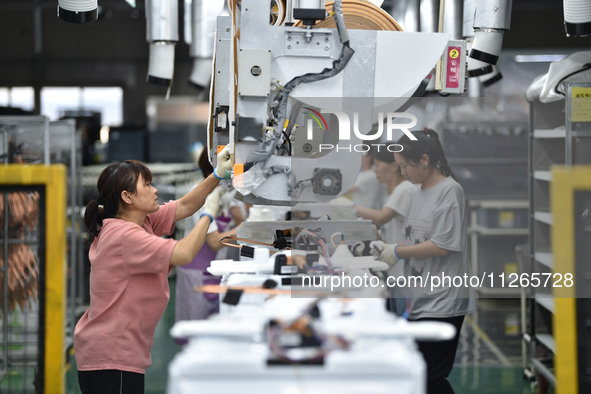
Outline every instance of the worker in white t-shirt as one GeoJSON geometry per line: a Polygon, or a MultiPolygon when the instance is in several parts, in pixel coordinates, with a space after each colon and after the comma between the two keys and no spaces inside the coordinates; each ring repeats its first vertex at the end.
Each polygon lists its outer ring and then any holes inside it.
{"type": "Polygon", "coordinates": [[[354,205],[366,208],[375,209],[381,209],[382,206],[386,197],[386,187],[378,181],[376,174],[373,170],[373,157],[369,152],[362,155],[361,168],[356,180],[348,192],[351,196],[354,205]]]}
{"type": "MultiPolygon", "coordinates": [[[[404,179],[399,168],[394,159],[394,154],[383,147],[376,148],[370,151],[374,162],[374,171],[378,181],[386,186],[387,196],[385,204],[379,209],[372,209],[359,206],[354,206],[359,217],[370,220],[377,226],[381,226],[381,240],[388,244],[404,242],[403,224],[410,205],[410,197],[417,186],[404,179]]],[[[402,317],[406,310],[405,296],[401,290],[392,288],[390,292],[389,309],[402,317]]],[[[398,264],[388,271],[388,275],[396,277],[403,275],[402,264],[398,264]]]]}

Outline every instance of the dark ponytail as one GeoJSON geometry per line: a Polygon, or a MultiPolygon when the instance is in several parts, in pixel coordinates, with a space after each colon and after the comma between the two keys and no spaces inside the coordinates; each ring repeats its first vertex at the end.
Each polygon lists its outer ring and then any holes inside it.
{"type": "Polygon", "coordinates": [[[102,214],[103,210],[102,207],[99,208],[98,198],[90,201],[86,207],[84,215],[84,221],[89,233],[89,240],[92,241],[96,236],[100,230],[104,217],[102,214]]]}
{"type": "Polygon", "coordinates": [[[99,195],[97,199],[90,201],[86,208],[84,216],[84,221],[89,233],[89,240],[92,241],[98,235],[103,224],[103,220],[109,218],[114,218],[119,214],[120,204],[124,204],[120,193],[125,190],[131,193],[135,192],[138,179],[141,175],[145,181],[152,182],[152,173],[143,163],[133,160],[127,160],[111,164],[102,171],[97,182],[97,188],[99,195]]]}
{"type": "Polygon", "coordinates": [[[447,161],[439,136],[435,130],[425,128],[424,130],[411,132],[417,139],[416,141],[412,140],[405,134],[397,141],[403,148],[400,154],[408,160],[415,163],[419,163],[421,158],[425,154],[429,156],[429,164],[434,166],[446,177],[450,176],[457,181],[457,179],[453,173],[447,161]]]}

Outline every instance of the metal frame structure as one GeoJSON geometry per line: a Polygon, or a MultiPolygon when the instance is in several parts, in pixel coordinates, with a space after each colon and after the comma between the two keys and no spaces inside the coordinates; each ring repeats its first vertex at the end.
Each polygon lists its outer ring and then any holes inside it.
{"type": "Polygon", "coordinates": [[[575,166],[571,167],[561,166],[553,169],[552,174],[553,180],[551,185],[552,212],[554,219],[554,224],[552,230],[552,250],[556,262],[554,273],[563,275],[570,274],[574,276],[574,287],[554,287],[553,292],[555,307],[555,312],[553,317],[554,335],[556,343],[555,367],[556,385],[556,394],[587,392],[585,380],[587,373],[581,362],[587,355],[577,353],[585,347],[580,344],[587,340],[580,335],[579,324],[584,324],[584,313],[581,317],[577,305],[582,299],[581,292],[586,279],[579,274],[579,268],[586,263],[577,251],[579,243],[585,239],[579,235],[577,223],[577,194],[583,191],[587,193],[587,197],[591,191],[591,166],[575,166]]]}
{"type": "Polygon", "coordinates": [[[82,268],[83,260],[83,225],[81,213],[82,205],[82,193],[81,170],[82,161],[81,152],[81,135],[77,132],[74,119],[65,119],[57,121],[53,121],[49,123],[50,142],[50,161],[55,164],[64,164],[67,168],[67,209],[66,213],[67,219],[68,257],[68,287],[67,305],[66,348],[73,347],[73,337],[74,329],[80,315],[85,311],[84,300],[84,272],[82,268]]]}
{"type": "MultiPolygon", "coordinates": [[[[558,232],[556,225],[563,220],[564,211],[556,211],[566,197],[569,207],[573,204],[568,194],[558,195],[554,185],[556,181],[553,167],[557,165],[574,168],[582,164],[586,165],[591,164],[591,157],[588,153],[591,143],[591,111],[591,83],[569,82],[564,85],[565,100],[541,104],[534,101],[531,106],[531,126],[529,142],[530,148],[529,189],[530,211],[530,274],[555,274],[569,268],[569,256],[556,255],[556,252],[566,248],[563,243],[553,240],[558,232]]],[[[527,377],[532,379],[543,377],[539,382],[541,392],[545,392],[546,383],[554,386],[563,393],[577,393],[578,388],[565,383],[565,360],[573,350],[568,346],[575,345],[576,337],[569,334],[559,334],[556,330],[565,330],[564,322],[568,321],[570,315],[577,306],[561,293],[555,294],[553,286],[549,295],[549,287],[544,290],[528,287],[528,310],[530,324],[523,337],[528,350],[530,365],[523,371],[527,377]],[[546,350],[547,357],[540,357],[539,350],[546,350]]],[[[570,228],[567,233],[573,234],[570,228]]]]}
{"type": "Polygon", "coordinates": [[[65,367],[65,345],[64,334],[66,303],[65,283],[66,273],[66,230],[65,226],[66,210],[66,168],[62,165],[31,165],[9,164],[0,167],[0,185],[13,189],[36,187],[44,190],[43,203],[39,208],[41,244],[39,256],[42,261],[40,272],[41,281],[39,287],[40,308],[39,317],[39,377],[36,382],[41,393],[62,393],[64,389],[65,367]]]}

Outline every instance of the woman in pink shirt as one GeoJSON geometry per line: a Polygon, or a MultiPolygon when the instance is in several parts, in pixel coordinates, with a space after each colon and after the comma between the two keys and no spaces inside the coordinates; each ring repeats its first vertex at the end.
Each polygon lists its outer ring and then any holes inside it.
{"type": "Polygon", "coordinates": [[[218,154],[218,165],[213,173],[195,188],[178,200],[158,205],[157,191],[151,184],[152,174],[144,164],[131,160],[111,164],[102,171],[97,183],[99,197],[88,204],[84,218],[92,242],[89,253],[90,265],[90,307],[77,324],[74,335],[74,347],[80,388],[84,394],[143,393],[145,369],[151,365],[150,353],[156,326],[169,301],[168,273],[172,265],[184,265],[190,263],[203,245],[209,225],[218,214],[221,188],[214,189],[232,166],[229,151],[227,147],[218,154]],[[203,206],[204,211],[192,231],[181,240],[165,239],[161,235],[170,235],[176,222],[193,214],[203,206]]]}

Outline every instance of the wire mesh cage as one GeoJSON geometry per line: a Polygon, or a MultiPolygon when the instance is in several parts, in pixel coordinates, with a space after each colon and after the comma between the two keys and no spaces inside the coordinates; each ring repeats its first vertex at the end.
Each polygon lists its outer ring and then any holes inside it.
{"type": "Polygon", "coordinates": [[[40,363],[39,340],[40,327],[39,288],[40,261],[39,254],[40,243],[39,210],[40,192],[34,187],[0,187],[0,222],[2,226],[0,233],[0,304],[2,327],[0,338],[1,359],[0,364],[0,388],[2,392],[28,393],[38,391],[36,387],[38,380],[38,367],[40,363]]]}
{"type": "Polygon", "coordinates": [[[49,165],[50,150],[49,137],[50,123],[46,117],[23,116],[19,117],[0,117],[0,162],[5,164],[0,166],[0,393],[62,393],[64,386],[65,365],[67,347],[65,338],[66,294],[66,276],[68,260],[66,256],[66,213],[68,174],[64,165],[49,165]]]}
{"type": "MultiPolygon", "coordinates": [[[[0,345],[0,392],[5,393],[63,393],[66,364],[66,345],[64,328],[66,324],[66,273],[67,269],[66,246],[66,168],[62,165],[31,165],[9,164],[0,167],[0,195],[3,202],[0,232],[0,244],[2,248],[2,257],[0,289],[0,316],[1,322],[0,345]],[[24,193],[29,201],[20,205],[8,203],[16,193],[24,193]]],[[[26,199],[20,195],[21,201],[26,199]]]]}

